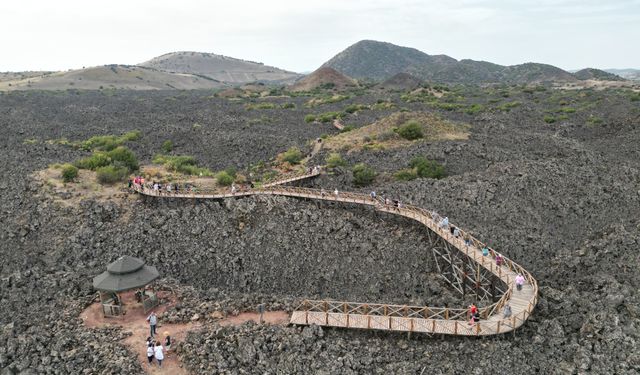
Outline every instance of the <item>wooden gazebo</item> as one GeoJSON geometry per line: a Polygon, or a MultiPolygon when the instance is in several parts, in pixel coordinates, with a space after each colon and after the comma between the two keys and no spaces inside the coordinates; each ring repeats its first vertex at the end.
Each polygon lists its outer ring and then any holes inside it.
{"type": "Polygon", "coordinates": [[[126,291],[137,289],[141,289],[138,293],[145,312],[153,308],[158,305],[158,299],[156,294],[143,288],[160,276],[155,266],[147,266],[143,260],[129,256],[123,256],[107,266],[107,270],[93,279],[93,287],[99,291],[104,317],[120,316],[125,314],[125,309],[119,294],[126,291]]]}

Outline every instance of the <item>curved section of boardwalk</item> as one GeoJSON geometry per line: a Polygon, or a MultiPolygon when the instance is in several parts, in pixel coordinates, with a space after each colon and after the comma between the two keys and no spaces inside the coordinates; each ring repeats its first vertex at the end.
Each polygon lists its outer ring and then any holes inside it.
{"type": "Polygon", "coordinates": [[[258,189],[232,192],[214,191],[197,191],[173,193],[162,193],[156,190],[134,186],[134,190],[143,195],[168,198],[217,199],[255,195],[274,195],[331,201],[371,206],[379,211],[406,217],[420,223],[438,235],[448,243],[505,283],[507,290],[497,302],[480,309],[481,321],[472,326],[468,324],[467,309],[368,303],[344,302],[329,300],[305,300],[292,314],[291,323],[305,325],[313,324],[336,327],[385,330],[473,336],[498,334],[512,331],[520,326],[528,319],[538,300],[538,284],[530,273],[518,264],[500,254],[504,259],[501,265],[496,265],[495,258],[498,253],[491,248],[488,256],[482,256],[483,243],[463,232],[457,237],[439,226],[432,212],[415,206],[407,205],[399,208],[386,205],[366,195],[343,192],[337,194],[315,189],[279,186],[278,184],[315,176],[319,171],[314,172],[287,178],[258,189]],[[516,290],[515,279],[518,274],[524,275],[526,282],[521,291],[516,290]],[[506,303],[512,307],[512,315],[504,319],[502,311],[506,303]],[[471,238],[471,242],[468,246],[462,238],[471,238]]]}

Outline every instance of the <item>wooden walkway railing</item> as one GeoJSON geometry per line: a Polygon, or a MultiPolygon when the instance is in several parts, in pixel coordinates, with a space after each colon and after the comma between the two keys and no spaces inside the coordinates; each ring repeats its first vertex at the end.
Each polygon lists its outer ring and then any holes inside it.
{"type": "MultiPolygon", "coordinates": [[[[492,335],[512,331],[522,325],[531,314],[538,300],[538,286],[536,281],[528,271],[510,259],[501,254],[502,260],[499,266],[495,260],[498,252],[489,248],[489,253],[486,257],[481,252],[486,245],[460,229],[459,235],[455,236],[446,228],[441,228],[438,215],[425,209],[409,205],[398,207],[387,205],[366,195],[347,192],[326,192],[322,190],[306,188],[278,186],[274,182],[267,187],[234,192],[218,190],[164,193],[134,185],[134,190],[141,194],[171,198],[216,199],[254,195],[275,195],[331,201],[372,206],[376,210],[406,217],[419,222],[442,238],[482,267],[503,281],[507,286],[507,290],[497,302],[479,309],[481,320],[473,325],[468,324],[468,309],[365,303],[345,302],[329,300],[305,300],[292,314],[291,323],[305,325],[312,324],[350,328],[373,329],[475,336],[480,335],[492,335]],[[521,291],[516,290],[515,278],[519,273],[527,280],[521,291]],[[507,303],[511,308],[512,313],[510,317],[504,317],[502,311],[507,303]]],[[[318,174],[309,172],[308,178],[318,174]]],[[[298,175],[295,180],[306,178],[298,175]]]]}

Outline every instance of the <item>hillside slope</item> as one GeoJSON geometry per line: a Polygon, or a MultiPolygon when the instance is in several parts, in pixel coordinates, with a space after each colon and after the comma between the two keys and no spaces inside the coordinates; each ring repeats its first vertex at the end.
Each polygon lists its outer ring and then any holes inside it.
{"type": "Polygon", "coordinates": [[[159,56],[138,65],[162,71],[174,73],[184,73],[204,76],[213,79],[231,84],[240,84],[258,81],[265,82],[272,82],[289,83],[300,77],[300,74],[283,70],[275,67],[269,66],[263,64],[210,53],[192,52],[174,52],[159,56]]]}
{"type": "Polygon", "coordinates": [[[360,79],[371,79],[377,81],[382,81],[400,73],[408,73],[422,80],[447,83],[466,83],[475,84],[500,82],[509,83],[569,82],[577,80],[572,74],[561,69],[550,65],[534,63],[528,63],[510,66],[505,66],[483,61],[476,61],[467,59],[459,61],[446,55],[429,55],[416,49],[394,45],[390,43],[368,40],[364,40],[354,44],[327,61],[321,66],[333,68],[349,76],[360,79]]]}
{"type": "Polygon", "coordinates": [[[10,81],[0,82],[0,90],[27,90],[31,89],[48,90],[82,89],[89,90],[106,89],[110,88],[140,90],[175,89],[210,89],[224,87],[224,83],[204,77],[187,74],[170,73],[136,66],[111,65],[61,72],[51,73],[10,81]]]}

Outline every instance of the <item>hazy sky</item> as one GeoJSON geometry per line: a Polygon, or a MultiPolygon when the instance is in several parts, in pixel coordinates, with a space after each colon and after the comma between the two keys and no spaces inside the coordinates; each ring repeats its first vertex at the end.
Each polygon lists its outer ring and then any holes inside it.
{"type": "Polygon", "coordinates": [[[230,1],[164,0],[93,1],[89,0],[1,0],[0,5],[0,71],[57,70],[114,63],[135,64],[171,51],[192,51],[209,52],[256,61],[294,71],[310,71],[353,43],[363,39],[373,39],[416,48],[429,54],[446,54],[458,59],[468,58],[508,65],[532,61],[552,64],[567,69],[587,67],[610,68],[640,67],[640,0],[396,0],[234,0],[230,1]]]}

